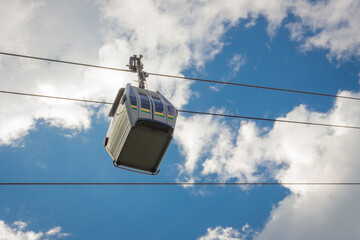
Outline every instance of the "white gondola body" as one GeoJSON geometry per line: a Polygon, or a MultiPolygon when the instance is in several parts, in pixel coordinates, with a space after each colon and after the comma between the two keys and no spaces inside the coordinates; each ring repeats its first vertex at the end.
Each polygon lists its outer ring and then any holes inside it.
{"type": "Polygon", "coordinates": [[[125,88],[120,89],[114,102],[109,115],[112,119],[104,141],[105,148],[117,165],[140,170],[152,173],[156,172],[165,153],[172,139],[178,113],[175,107],[163,96],[159,92],[155,92],[132,86],[128,83],[125,88]]]}

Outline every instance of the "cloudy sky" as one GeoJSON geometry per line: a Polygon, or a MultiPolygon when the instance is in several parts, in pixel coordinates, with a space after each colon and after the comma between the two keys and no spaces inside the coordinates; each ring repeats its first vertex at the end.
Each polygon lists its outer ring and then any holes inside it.
{"type": "MultiPolygon", "coordinates": [[[[0,51],[121,68],[125,68],[130,55],[142,53],[145,71],[332,94],[359,98],[360,70],[360,2],[356,0],[272,0],[178,0],[126,1],[116,0],[100,1],[0,0],[0,51]]],[[[102,144],[109,123],[107,106],[10,95],[0,93],[0,182],[281,182],[359,182],[360,130],[228,119],[211,116],[179,114],[174,138],[160,166],[161,172],[158,176],[144,176],[116,169],[102,144]]],[[[358,239],[360,232],[359,186],[285,186],[248,187],[112,186],[0,186],[0,239],[198,239],[202,240],[289,239],[358,239]]],[[[360,126],[360,101],[287,93],[149,76],[147,83],[149,89],[161,92],[179,109],[354,126],[360,126]]],[[[126,73],[32,60],[0,55],[0,90],[6,90],[113,102],[118,89],[129,82],[135,84],[136,75],[126,73]]]]}

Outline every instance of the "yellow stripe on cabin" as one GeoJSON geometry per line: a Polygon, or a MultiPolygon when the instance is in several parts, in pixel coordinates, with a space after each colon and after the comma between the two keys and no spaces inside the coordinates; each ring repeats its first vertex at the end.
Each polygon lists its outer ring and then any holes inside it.
{"type": "Polygon", "coordinates": [[[168,115],[169,120],[170,119],[173,119],[174,117],[172,115],[168,115]]]}
{"type": "Polygon", "coordinates": [[[137,110],[137,106],[133,105],[131,105],[132,109],[137,110]]]}
{"type": "Polygon", "coordinates": [[[164,117],[164,114],[159,112],[155,112],[155,115],[162,117],[164,117]]]}
{"type": "Polygon", "coordinates": [[[150,113],[150,110],[149,109],[141,108],[142,113],[143,112],[150,113]]]}

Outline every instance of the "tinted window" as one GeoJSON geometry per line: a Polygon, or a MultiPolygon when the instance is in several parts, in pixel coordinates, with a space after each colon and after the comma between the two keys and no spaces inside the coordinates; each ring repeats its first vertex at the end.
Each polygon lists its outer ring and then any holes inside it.
{"type": "Polygon", "coordinates": [[[141,93],[139,93],[140,98],[141,102],[141,111],[142,111],[145,112],[143,111],[150,113],[150,102],[148,98],[145,94],[141,93]]]}
{"type": "Polygon", "coordinates": [[[155,115],[159,116],[164,117],[164,107],[160,99],[156,97],[152,97],[153,100],[155,105],[155,115]]]}
{"type": "Polygon", "coordinates": [[[130,88],[130,92],[129,94],[130,98],[130,102],[132,106],[137,106],[137,102],[135,93],[132,88],[130,88]]]}
{"type": "Polygon", "coordinates": [[[174,109],[172,105],[165,99],[164,100],[166,103],[168,113],[168,117],[169,119],[173,119],[174,117],[174,109]]]}
{"type": "Polygon", "coordinates": [[[168,111],[168,117],[169,119],[173,119],[174,117],[174,108],[173,107],[168,105],[167,107],[168,111]]]}

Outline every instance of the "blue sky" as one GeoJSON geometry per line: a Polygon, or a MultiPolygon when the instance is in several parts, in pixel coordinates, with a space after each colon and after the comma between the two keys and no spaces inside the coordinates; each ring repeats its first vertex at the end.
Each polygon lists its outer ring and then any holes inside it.
{"type": "MultiPolygon", "coordinates": [[[[360,33],[358,25],[360,5],[357,0],[337,1],[224,1],[106,1],[19,1],[3,1],[0,7],[0,26],[6,34],[0,36],[0,51],[124,68],[131,54],[143,54],[145,71],[349,96],[359,97],[360,33]]],[[[161,172],[156,176],[147,176],[116,169],[102,144],[109,122],[107,115],[110,106],[96,106],[62,101],[1,94],[0,99],[0,182],[259,182],[264,181],[287,182],[358,182],[360,134],[355,130],[248,121],[182,114],[178,118],[174,138],[160,166],[161,172]]],[[[232,186],[223,187],[139,186],[0,186],[0,239],[215,239],[358,239],[360,209],[357,203],[360,193],[358,186],[263,186],[244,188],[232,186]]],[[[160,91],[180,109],[217,112],[249,116],[356,126],[360,126],[360,109],[358,101],[187,81],[150,76],[148,80],[149,89],[160,91]]],[[[132,74],[23,59],[0,55],[0,89],[106,101],[112,101],[121,86],[137,78],[132,74]]]]}

